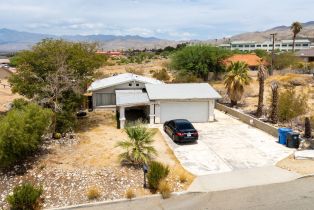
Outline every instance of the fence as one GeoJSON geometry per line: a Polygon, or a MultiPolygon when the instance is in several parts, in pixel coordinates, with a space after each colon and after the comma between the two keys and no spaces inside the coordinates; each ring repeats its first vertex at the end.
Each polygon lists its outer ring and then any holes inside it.
{"type": "Polygon", "coordinates": [[[231,108],[219,103],[215,103],[215,108],[232,116],[238,119],[243,122],[259,129],[275,137],[278,137],[278,128],[275,127],[251,116],[244,113],[242,113],[232,108],[231,108]]]}

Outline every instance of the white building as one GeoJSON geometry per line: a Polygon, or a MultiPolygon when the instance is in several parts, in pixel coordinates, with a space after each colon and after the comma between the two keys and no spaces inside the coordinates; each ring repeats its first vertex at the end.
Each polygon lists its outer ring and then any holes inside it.
{"type": "MultiPolygon", "coordinates": [[[[257,49],[260,49],[268,51],[272,51],[273,47],[273,45],[272,41],[259,42],[251,41],[234,41],[229,44],[225,44],[219,45],[220,47],[233,50],[248,51],[253,51],[257,49]]],[[[275,41],[275,45],[274,48],[275,50],[284,51],[292,51],[293,45],[293,40],[282,40],[280,41],[275,41]]],[[[295,49],[296,51],[300,50],[309,49],[311,48],[311,42],[307,39],[298,39],[300,40],[295,40],[295,49]]]]}
{"type": "Polygon", "coordinates": [[[215,100],[222,97],[207,83],[192,83],[170,84],[165,84],[162,82],[154,79],[128,73],[126,73],[93,82],[87,91],[92,92],[93,109],[110,109],[114,108],[118,113],[120,125],[120,129],[124,127],[126,121],[128,121],[128,114],[140,110],[147,118],[150,124],[159,123],[163,123],[172,119],[186,119],[192,122],[206,122],[214,120],[214,110],[215,100]]]}

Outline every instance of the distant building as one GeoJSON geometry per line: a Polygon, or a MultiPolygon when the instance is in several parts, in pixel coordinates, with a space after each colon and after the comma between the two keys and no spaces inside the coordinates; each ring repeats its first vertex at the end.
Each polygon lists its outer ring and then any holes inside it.
{"type": "Polygon", "coordinates": [[[314,48],[310,48],[312,49],[301,50],[295,53],[297,57],[299,57],[305,62],[314,62],[314,48]]]}
{"type": "Polygon", "coordinates": [[[231,64],[233,62],[243,62],[247,64],[251,70],[257,70],[259,65],[263,62],[264,65],[267,65],[266,61],[262,61],[262,59],[255,54],[236,54],[228,58],[224,61],[224,64],[227,66],[231,64]]]}
{"type": "Polygon", "coordinates": [[[98,54],[102,54],[107,55],[112,57],[116,57],[124,55],[123,54],[123,52],[119,51],[99,51],[95,52],[98,54]]]}
{"type": "MultiPolygon", "coordinates": [[[[259,42],[251,41],[234,41],[229,44],[226,44],[218,45],[223,48],[232,50],[249,51],[253,51],[259,49],[267,51],[272,51],[273,45],[272,41],[259,42]]],[[[284,51],[292,51],[293,47],[293,40],[282,40],[280,41],[276,41],[275,44],[274,48],[275,50],[284,51]]],[[[300,40],[295,40],[295,49],[296,51],[300,50],[309,49],[312,47],[311,42],[307,39],[298,39],[300,40]]]]}

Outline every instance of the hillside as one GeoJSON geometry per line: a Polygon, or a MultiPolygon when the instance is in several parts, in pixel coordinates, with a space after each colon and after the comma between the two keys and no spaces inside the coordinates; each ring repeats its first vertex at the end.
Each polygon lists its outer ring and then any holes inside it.
{"type": "Polygon", "coordinates": [[[129,36],[131,35],[123,36],[105,35],[101,34],[97,35],[85,35],[87,36],[79,35],[74,35],[60,36],[45,34],[23,32],[7,29],[0,29],[0,52],[12,52],[30,48],[31,46],[40,41],[47,38],[63,39],[71,41],[77,41],[98,42],[101,48],[105,50],[123,49],[125,50],[130,49],[159,48],[163,48],[167,46],[175,46],[178,42],[172,41],[164,40],[153,37],[129,36]]]}
{"type": "MultiPolygon", "coordinates": [[[[270,34],[273,33],[277,33],[277,39],[279,40],[288,39],[292,39],[292,33],[290,29],[290,26],[278,26],[264,31],[250,32],[236,35],[231,37],[231,41],[246,40],[261,41],[270,40],[270,34]]],[[[299,39],[304,38],[314,39],[314,21],[310,21],[310,22],[303,23],[303,28],[299,35],[298,36],[299,39]]]]}

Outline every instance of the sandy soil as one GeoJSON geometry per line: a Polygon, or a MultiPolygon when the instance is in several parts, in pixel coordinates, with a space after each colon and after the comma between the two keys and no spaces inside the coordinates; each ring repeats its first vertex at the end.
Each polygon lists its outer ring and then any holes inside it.
{"type": "Polygon", "coordinates": [[[6,81],[8,80],[1,80],[0,85],[0,112],[2,112],[7,111],[8,107],[8,106],[14,99],[22,97],[17,94],[13,94],[11,91],[10,87],[6,85],[9,85],[10,84],[6,81]],[[5,87],[2,85],[3,83],[5,86],[5,87]]]}
{"type": "Polygon", "coordinates": [[[301,174],[304,175],[314,174],[314,160],[295,160],[293,156],[289,156],[289,157],[282,160],[276,164],[277,166],[287,170],[296,172],[301,174]]]}

